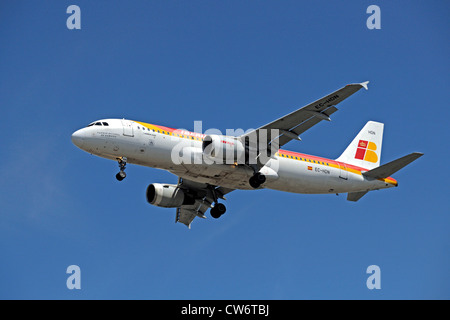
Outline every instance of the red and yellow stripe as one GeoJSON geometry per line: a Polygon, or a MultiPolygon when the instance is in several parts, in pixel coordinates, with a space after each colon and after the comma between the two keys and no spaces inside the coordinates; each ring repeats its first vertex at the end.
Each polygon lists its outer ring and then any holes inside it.
{"type": "MultiPolygon", "coordinates": [[[[302,161],[314,164],[322,165],[343,170],[352,173],[362,175],[363,172],[370,171],[364,168],[345,163],[342,163],[337,161],[315,156],[280,149],[277,153],[276,156],[298,161],[302,161]]],[[[148,129],[148,131],[189,140],[202,141],[206,135],[185,130],[177,129],[136,121],[135,122],[148,129]]],[[[390,176],[389,178],[379,179],[380,180],[398,187],[398,182],[390,176]]]]}
{"type": "MultiPolygon", "coordinates": [[[[369,171],[368,169],[337,161],[315,156],[304,154],[286,150],[282,150],[280,149],[277,155],[282,157],[291,159],[299,161],[303,161],[316,164],[328,166],[334,168],[340,169],[352,173],[362,175],[363,172],[369,171]]],[[[398,187],[398,182],[392,177],[381,179],[377,179],[393,185],[398,187]]]]}

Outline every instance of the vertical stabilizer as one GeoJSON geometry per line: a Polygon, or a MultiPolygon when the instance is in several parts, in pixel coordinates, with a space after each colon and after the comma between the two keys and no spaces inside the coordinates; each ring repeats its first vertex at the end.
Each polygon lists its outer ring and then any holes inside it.
{"type": "Polygon", "coordinates": [[[384,124],[379,122],[369,121],[358,134],[338,159],[335,160],[371,170],[379,166],[380,165],[381,151],[383,135],[384,124]]]}

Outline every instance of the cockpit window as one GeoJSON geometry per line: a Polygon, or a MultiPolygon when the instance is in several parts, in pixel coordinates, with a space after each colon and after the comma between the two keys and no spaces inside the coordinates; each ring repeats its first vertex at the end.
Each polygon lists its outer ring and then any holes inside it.
{"type": "Polygon", "coordinates": [[[88,125],[87,126],[87,127],[94,126],[94,125],[97,126],[109,126],[108,122],[93,122],[88,125]]]}

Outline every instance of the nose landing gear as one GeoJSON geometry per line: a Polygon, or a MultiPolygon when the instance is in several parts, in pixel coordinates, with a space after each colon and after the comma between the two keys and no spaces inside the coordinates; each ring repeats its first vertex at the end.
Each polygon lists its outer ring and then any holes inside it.
{"type": "Polygon", "coordinates": [[[126,164],[127,158],[125,157],[120,157],[122,158],[117,158],[117,159],[119,166],[120,172],[116,174],[116,178],[118,181],[122,181],[126,176],[125,170],[126,168],[126,164]]]}

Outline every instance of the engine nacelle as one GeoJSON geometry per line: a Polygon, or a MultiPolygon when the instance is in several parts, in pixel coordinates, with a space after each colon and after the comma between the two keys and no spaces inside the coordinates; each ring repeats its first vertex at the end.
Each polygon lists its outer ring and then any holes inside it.
{"type": "Polygon", "coordinates": [[[149,185],[146,192],[147,201],[151,204],[156,206],[170,208],[179,207],[184,204],[188,204],[187,203],[189,199],[183,190],[177,187],[177,185],[167,184],[163,184],[155,183],[149,185]]]}
{"type": "Polygon", "coordinates": [[[236,138],[231,136],[215,135],[208,135],[203,138],[202,149],[203,153],[209,158],[213,160],[217,163],[231,164],[244,161],[245,149],[241,141],[236,138]]]}

